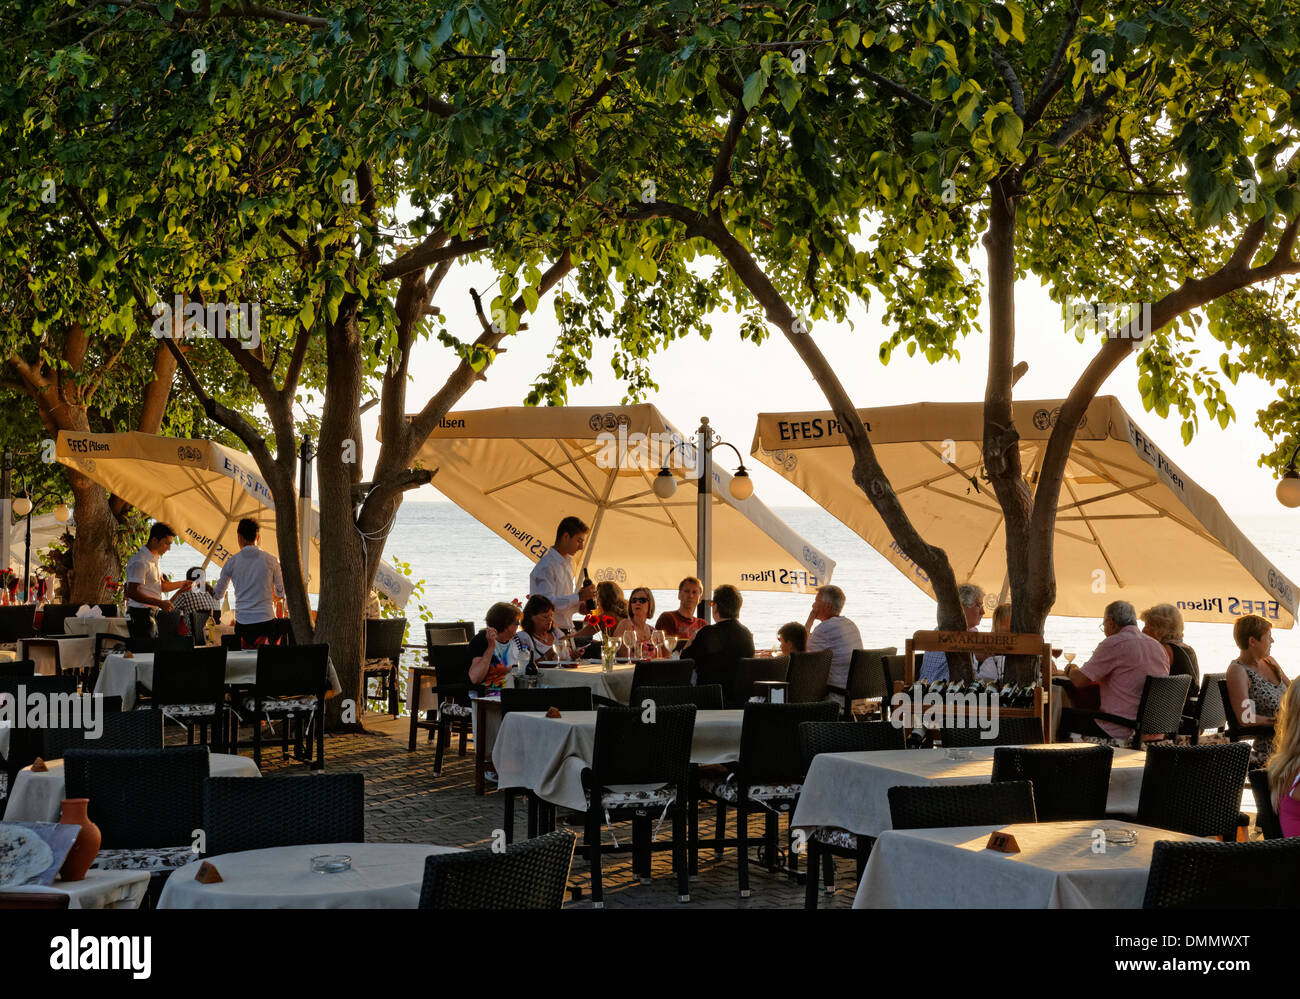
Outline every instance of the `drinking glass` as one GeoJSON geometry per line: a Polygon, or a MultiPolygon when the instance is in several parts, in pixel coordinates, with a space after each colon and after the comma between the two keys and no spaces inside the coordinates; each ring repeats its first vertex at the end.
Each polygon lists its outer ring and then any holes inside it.
{"type": "Polygon", "coordinates": [[[621,638],[621,642],[627,651],[627,658],[630,663],[633,659],[633,650],[637,643],[637,637],[635,631],[629,630],[624,632],[621,638]]]}
{"type": "Polygon", "coordinates": [[[668,657],[667,642],[665,632],[661,629],[653,629],[651,633],[651,641],[656,651],[656,658],[663,659],[668,657]]]}
{"type": "Polygon", "coordinates": [[[560,637],[556,639],[553,647],[557,658],[557,662],[563,662],[568,660],[570,651],[569,648],[569,642],[567,638],[560,637]]]}
{"type": "Polygon", "coordinates": [[[1072,647],[1066,647],[1063,652],[1063,656],[1067,664],[1067,666],[1073,663],[1076,657],[1076,650],[1072,647]]]}

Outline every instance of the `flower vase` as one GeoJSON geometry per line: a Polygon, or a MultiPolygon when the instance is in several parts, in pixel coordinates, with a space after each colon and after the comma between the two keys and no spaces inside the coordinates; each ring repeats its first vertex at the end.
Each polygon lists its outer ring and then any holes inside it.
{"type": "Polygon", "coordinates": [[[97,856],[101,842],[101,831],[88,817],[88,798],[64,799],[62,803],[60,823],[80,826],[80,830],[60,870],[60,876],[63,881],[76,881],[84,879],[86,873],[97,856]]]}
{"type": "Polygon", "coordinates": [[[615,667],[618,648],[611,637],[606,636],[601,645],[601,660],[603,672],[612,672],[615,667]]]}

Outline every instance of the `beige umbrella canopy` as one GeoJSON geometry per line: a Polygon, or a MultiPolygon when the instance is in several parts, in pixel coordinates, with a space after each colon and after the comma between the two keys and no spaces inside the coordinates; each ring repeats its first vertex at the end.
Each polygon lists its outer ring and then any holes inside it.
{"type": "MultiPolygon", "coordinates": [[[[675,589],[682,578],[696,573],[697,491],[694,480],[695,446],[673,449],[684,437],[650,404],[621,407],[516,407],[449,413],[419,453],[422,466],[435,471],[433,486],[533,561],[540,559],[554,541],[556,524],[568,514],[582,518],[592,529],[581,559],[595,582],[609,579],[624,585],[675,589]],[[652,485],[662,466],[668,465],[679,487],[671,498],[660,499],[652,485]]],[[[729,451],[717,451],[713,471],[712,583],[733,583],[742,589],[805,592],[829,581],[835,563],[797,534],[754,496],[738,501],[729,494],[732,476],[718,466],[729,451]]]]}
{"type": "MultiPolygon", "coordinates": [[[[76,469],[158,521],[165,522],[178,532],[178,537],[220,566],[238,549],[237,524],[244,517],[253,518],[261,528],[261,547],[273,553],[277,551],[274,505],[269,487],[258,471],[255,461],[247,454],[212,441],[170,438],[134,432],[95,434],[60,431],[56,446],[56,460],[76,469]]],[[[414,585],[390,565],[381,562],[375,585],[399,606],[404,604],[414,585]]],[[[318,593],[320,573],[318,512],[313,508],[309,590],[318,593]]]]}
{"type": "MultiPolygon", "coordinates": [[[[1156,603],[1174,603],[1188,621],[1228,623],[1245,614],[1260,614],[1282,629],[1293,626],[1297,589],[1238,529],[1215,499],[1174,464],[1133,421],[1113,396],[1095,398],[1078,430],[1062,488],[1056,530],[1057,616],[1099,618],[1109,600],[1130,600],[1139,610],[1156,603]]],[[[859,410],[884,470],[921,537],[947,551],[958,581],[973,581],[991,594],[1006,593],[1003,517],[990,484],[982,478],[983,403],[920,403],[911,405],[859,410]]],[[[760,414],[751,454],[787,478],[874,547],[923,591],[933,596],[928,577],[899,550],[878,514],[851,479],[852,457],[843,433],[831,412],[760,414]]],[[[1062,400],[1015,403],[1014,421],[1020,437],[1022,467],[1031,490],[1062,400]]]]}

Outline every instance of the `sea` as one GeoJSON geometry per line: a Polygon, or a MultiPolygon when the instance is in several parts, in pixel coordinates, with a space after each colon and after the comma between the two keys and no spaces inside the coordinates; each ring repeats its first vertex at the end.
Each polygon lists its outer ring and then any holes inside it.
{"type": "MultiPolygon", "coordinates": [[[[415,624],[422,604],[432,620],[470,620],[482,628],[484,613],[494,601],[526,598],[531,561],[452,502],[408,501],[400,508],[385,548],[385,557],[409,563],[419,588],[406,607],[406,617],[415,624]]],[[[914,631],[934,628],[936,604],[871,547],[831,515],[816,507],[779,507],[774,511],[804,538],[837,561],[832,581],[846,592],[845,615],[857,624],[866,647],[902,646],[914,631]]],[[[1292,580],[1300,581],[1300,512],[1237,517],[1236,523],[1271,561],[1292,580]]],[[[753,631],[757,648],[775,647],[777,629],[788,621],[806,622],[813,595],[784,592],[743,592],[742,622],[753,631]]],[[[1196,650],[1202,672],[1223,672],[1236,653],[1230,625],[1188,623],[1184,640],[1196,650]]],[[[1099,620],[1050,616],[1044,631],[1054,646],[1076,652],[1078,662],[1085,662],[1102,638],[1099,620]]],[[[1275,631],[1274,656],[1289,676],[1300,674],[1300,637],[1296,629],[1275,631]]],[[[162,559],[163,570],[180,579],[194,554],[178,547],[162,559]]],[[[654,593],[659,612],[676,606],[676,592],[664,588],[654,593]]],[[[982,630],[991,627],[986,617],[982,630]]]]}

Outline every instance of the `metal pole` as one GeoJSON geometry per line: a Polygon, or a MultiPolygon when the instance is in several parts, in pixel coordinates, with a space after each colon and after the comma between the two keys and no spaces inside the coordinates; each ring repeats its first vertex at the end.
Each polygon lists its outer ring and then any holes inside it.
{"type": "Polygon", "coordinates": [[[26,519],[24,573],[23,580],[24,596],[24,603],[30,603],[30,561],[31,539],[31,520],[34,509],[29,510],[26,519]]]}
{"type": "Polygon", "coordinates": [[[707,417],[702,417],[698,435],[697,467],[699,474],[697,481],[697,571],[703,591],[699,615],[707,622],[711,622],[711,529],[712,507],[712,431],[707,417]]]}
{"type": "Polygon", "coordinates": [[[312,457],[310,436],[305,434],[300,449],[299,524],[300,557],[304,586],[310,582],[310,547],[312,534],[311,525],[312,457]]]}
{"type": "Polygon", "coordinates": [[[12,472],[14,465],[14,453],[6,448],[0,466],[0,548],[3,552],[3,568],[8,569],[12,555],[11,549],[12,541],[12,504],[11,500],[12,472]]]}

